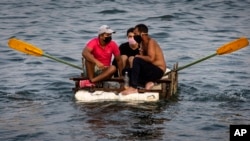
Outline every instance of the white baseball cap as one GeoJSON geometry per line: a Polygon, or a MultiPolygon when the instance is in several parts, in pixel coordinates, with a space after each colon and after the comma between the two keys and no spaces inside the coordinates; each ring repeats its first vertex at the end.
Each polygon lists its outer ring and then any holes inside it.
{"type": "Polygon", "coordinates": [[[98,33],[99,35],[105,33],[110,33],[108,34],[112,33],[115,33],[115,31],[110,28],[110,27],[106,25],[103,25],[99,27],[98,33]]]}

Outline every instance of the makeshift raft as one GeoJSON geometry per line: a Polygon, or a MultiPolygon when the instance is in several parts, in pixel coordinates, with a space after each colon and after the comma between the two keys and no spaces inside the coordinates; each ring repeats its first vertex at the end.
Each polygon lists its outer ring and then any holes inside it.
{"type": "Polygon", "coordinates": [[[137,93],[135,93],[127,95],[122,95],[120,92],[124,90],[124,81],[123,79],[113,78],[97,83],[95,87],[91,87],[81,88],[79,86],[79,81],[82,80],[88,79],[89,78],[83,77],[83,73],[80,77],[77,77],[71,78],[69,79],[75,81],[75,86],[73,90],[75,94],[75,99],[82,102],[89,102],[110,101],[146,101],[144,102],[156,101],[164,99],[166,100],[170,98],[172,95],[176,94],[178,85],[178,72],[176,71],[178,67],[178,66],[177,62],[173,67],[173,68],[170,72],[166,72],[164,76],[159,80],[155,81],[155,85],[151,90],[147,90],[143,88],[139,88],[137,93]]]}
{"type": "MultiPolygon", "coordinates": [[[[85,88],[83,89],[79,88],[79,81],[85,79],[83,76],[75,78],[70,79],[75,81],[76,85],[74,89],[76,99],[81,101],[90,102],[94,101],[113,100],[128,101],[135,100],[140,101],[138,100],[145,101],[156,101],[160,99],[167,99],[176,93],[177,89],[178,81],[178,74],[177,72],[181,70],[203,61],[218,55],[222,55],[231,53],[245,47],[249,45],[248,39],[245,37],[240,38],[232,41],[228,43],[223,45],[215,51],[216,52],[184,66],[178,68],[177,64],[175,64],[173,70],[169,73],[167,78],[164,77],[156,82],[159,84],[149,91],[145,91],[147,90],[140,89],[138,93],[128,95],[128,96],[121,95],[120,93],[123,89],[123,80],[116,79],[112,79],[101,82],[96,87],[92,88],[85,88]],[[107,85],[109,83],[114,83],[119,84],[115,87],[107,85]]],[[[70,66],[81,70],[85,70],[84,58],[82,63],[83,67],[80,67],[45,53],[39,48],[31,44],[21,40],[14,38],[10,38],[8,43],[9,47],[29,55],[38,56],[43,56],[56,61],[70,66]]]]}

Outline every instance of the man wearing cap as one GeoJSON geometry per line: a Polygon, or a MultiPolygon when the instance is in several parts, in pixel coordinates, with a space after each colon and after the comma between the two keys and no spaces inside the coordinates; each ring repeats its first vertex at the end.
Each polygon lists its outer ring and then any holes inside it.
{"type": "Polygon", "coordinates": [[[82,55],[85,59],[85,63],[87,74],[89,80],[84,80],[80,81],[80,87],[85,87],[94,86],[96,82],[104,80],[109,78],[113,75],[117,68],[111,64],[112,55],[114,55],[115,60],[116,60],[118,65],[119,73],[121,76],[122,66],[122,62],[120,56],[120,52],[117,44],[113,41],[112,40],[112,34],[115,33],[110,27],[106,25],[102,25],[99,29],[98,33],[98,37],[91,39],[87,44],[83,50],[82,55]],[[98,67],[96,68],[102,71],[99,75],[95,76],[95,67],[98,67]]]}

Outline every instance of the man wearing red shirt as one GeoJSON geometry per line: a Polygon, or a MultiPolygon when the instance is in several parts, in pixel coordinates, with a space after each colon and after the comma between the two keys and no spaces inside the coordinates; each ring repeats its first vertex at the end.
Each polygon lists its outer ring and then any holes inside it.
{"type": "Polygon", "coordinates": [[[89,80],[84,80],[80,81],[80,87],[93,86],[96,82],[104,80],[108,78],[112,77],[117,68],[111,64],[112,55],[114,55],[114,57],[117,62],[120,76],[121,76],[122,66],[122,62],[120,56],[120,52],[117,44],[113,41],[112,40],[112,33],[116,33],[106,25],[102,25],[99,29],[98,33],[98,37],[91,39],[83,50],[82,55],[85,59],[85,65],[87,73],[89,80]],[[95,76],[95,69],[97,66],[97,69],[101,70],[101,73],[99,75],[95,76]]]}

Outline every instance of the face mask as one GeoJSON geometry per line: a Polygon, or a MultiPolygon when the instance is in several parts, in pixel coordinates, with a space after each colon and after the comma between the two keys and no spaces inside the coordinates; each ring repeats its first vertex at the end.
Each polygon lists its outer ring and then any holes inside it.
{"type": "Polygon", "coordinates": [[[136,43],[136,42],[133,37],[132,38],[128,38],[128,41],[130,45],[135,45],[136,43]]]}
{"type": "Polygon", "coordinates": [[[136,35],[135,34],[134,39],[139,45],[141,43],[142,39],[140,35],[136,35]]]}
{"type": "Polygon", "coordinates": [[[112,39],[112,37],[110,35],[109,37],[105,37],[104,41],[107,45],[112,39]]]}

